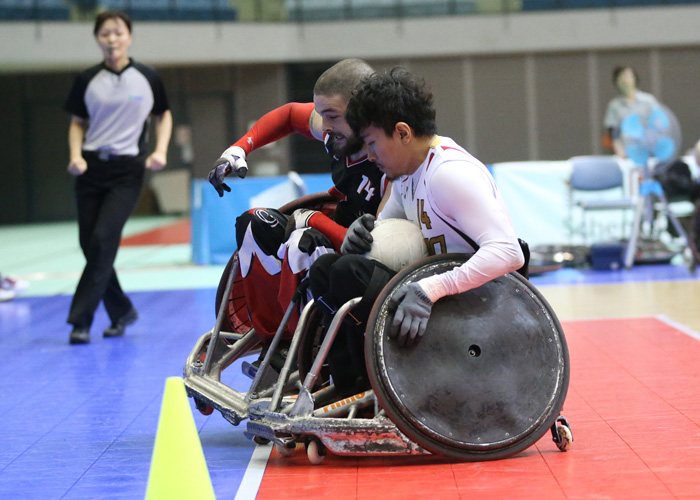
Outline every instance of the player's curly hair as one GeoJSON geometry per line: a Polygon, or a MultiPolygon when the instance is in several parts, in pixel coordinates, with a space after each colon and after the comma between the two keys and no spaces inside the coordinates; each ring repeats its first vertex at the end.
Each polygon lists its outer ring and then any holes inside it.
{"type": "Polygon", "coordinates": [[[410,126],[416,136],[421,137],[431,136],[437,133],[436,114],[433,104],[433,95],[424,80],[413,75],[402,67],[395,67],[387,72],[378,72],[363,81],[361,85],[355,90],[346,110],[346,119],[355,133],[359,136],[361,130],[371,125],[376,126],[383,129],[388,136],[392,135],[396,124],[403,121],[410,126]]]}

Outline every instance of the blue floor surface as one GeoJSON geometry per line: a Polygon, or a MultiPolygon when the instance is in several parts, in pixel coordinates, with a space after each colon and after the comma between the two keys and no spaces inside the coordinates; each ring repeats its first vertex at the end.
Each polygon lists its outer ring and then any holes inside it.
{"type": "MultiPolygon", "coordinates": [[[[129,294],[141,316],[123,338],[104,339],[100,333],[110,323],[101,308],[92,329],[92,344],[72,346],[67,343],[70,326],[65,323],[71,296],[20,298],[0,304],[0,351],[3,355],[0,412],[2,443],[0,450],[0,499],[131,499],[144,497],[166,377],[180,376],[187,356],[198,337],[213,327],[215,289],[197,290],[138,292],[129,294]]],[[[243,427],[234,427],[216,413],[206,418],[195,411],[195,418],[217,499],[234,498],[255,446],[253,442],[243,436],[243,427]]],[[[245,385],[244,375],[235,375],[242,380],[230,380],[230,386],[245,385]]],[[[232,366],[229,373],[241,373],[232,366]]]]}
{"type": "Polygon", "coordinates": [[[689,270],[688,266],[680,265],[658,264],[632,266],[629,270],[624,269],[614,270],[594,270],[587,267],[583,268],[564,268],[557,271],[532,276],[530,280],[535,286],[556,285],[599,284],[644,282],[655,281],[698,280],[698,273],[689,270]]]}

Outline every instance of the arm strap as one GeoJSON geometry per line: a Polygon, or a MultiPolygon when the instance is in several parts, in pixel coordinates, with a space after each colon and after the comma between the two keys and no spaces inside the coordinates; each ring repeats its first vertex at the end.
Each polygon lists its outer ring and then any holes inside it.
{"type": "Polygon", "coordinates": [[[314,103],[288,103],[267,113],[261,117],[245,135],[232,145],[241,147],[248,155],[254,150],[294,133],[298,133],[310,138],[314,138],[310,129],[310,118],[314,108],[314,103]]]}

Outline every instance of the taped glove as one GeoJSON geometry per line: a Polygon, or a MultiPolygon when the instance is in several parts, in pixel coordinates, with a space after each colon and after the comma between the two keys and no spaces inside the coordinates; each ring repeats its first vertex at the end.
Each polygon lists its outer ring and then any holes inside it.
{"type": "Polygon", "coordinates": [[[245,151],[241,148],[237,146],[231,146],[223,152],[221,156],[215,163],[208,175],[208,179],[221,198],[225,191],[230,192],[230,187],[224,183],[224,178],[234,170],[240,178],[244,178],[247,173],[248,169],[245,159],[245,151]]]}
{"type": "Polygon", "coordinates": [[[304,208],[295,210],[289,218],[287,224],[285,228],[285,240],[289,238],[289,236],[294,230],[309,227],[309,221],[312,216],[320,212],[313,210],[304,208]]]}
{"type": "Polygon", "coordinates": [[[370,232],[374,227],[374,216],[370,214],[364,214],[353,222],[349,227],[346,233],[340,250],[342,254],[363,254],[370,250],[373,239],[370,232]]]}
{"type": "Polygon", "coordinates": [[[397,307],[389,334],[390,338],[397,338],[398,345],[404,347],[412,346],[418,343],[424,335],[431,312],[433,303],[418,283],[410,283],[399,288],[393,296],[389,304],[390,308],[397,307]]]}

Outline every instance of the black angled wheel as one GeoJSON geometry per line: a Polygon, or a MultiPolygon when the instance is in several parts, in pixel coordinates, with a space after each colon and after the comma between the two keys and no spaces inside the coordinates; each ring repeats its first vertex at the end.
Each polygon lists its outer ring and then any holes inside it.
{"type": "Polygon", "coordinates": [[[371,384],[382,407],[401,431],[422,447],[434,453],[466,461],[477,461],[501,459],[525,450],[548,432],[558,416],[566,397],[569,379],[568,350],[561,325],[548,303],[530,283],[516,273],[509,274],[464,293],[443,298],[434,305],[423,340],[414,347],[403,348],[387,336],[393,316],[388,300],[401,285],[450,270],[464,263],[468,257],[458,254],[445,254],[424,259],[400,272],[383,289],[370,314],[365,343],[366,360],[371,384]]]}
{"type": "MultiPolygon", "coordinates": [[[[311,312],[307,320],[307,324],[302,332],[297,353],[297,365],[299,373],[299,379],[303,382],[310,371],[317,356],[321,345],[323,341],[324,334],[321,322],[321,315],[315,306],[311,312]]],[[[327,364],[323,364],[320,375],[311,391],[320,389],[329,382],[330,374],[327,364]]]]}
{"type": "MultiPolygon", "coordinates": [[[[247,311],[247,303],[244,295],[241,275],[239,271],[234,278],[234,283],[228,298],[222,325],[222,331],[244,333],[252,327],[247,311]]],[[[308,208],[316,210],[330,216],[337,205],[338,200],[326,192],[319,192],[306,195],[290,202],[280,207],[279,211],[286,215],[290,215],[295,210],[299,208],[308,208]]],[[[217,290],[215,301],[215,315],[218,315],[219,308],[224,294],[229,275],[236,259],[237,250],[236,249],[224,269],[217,290]]]]}

